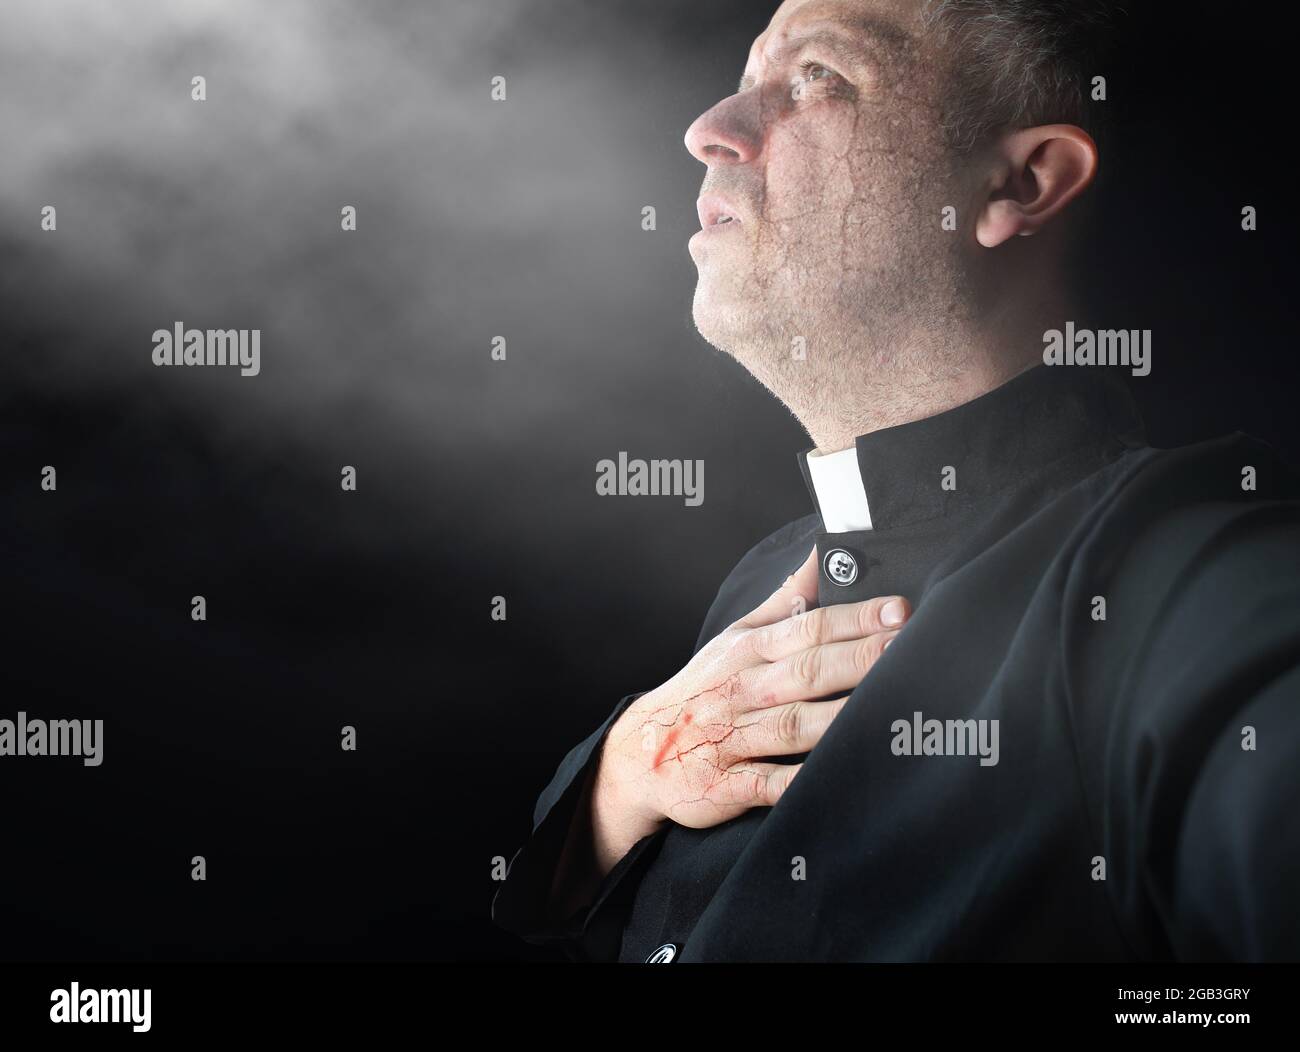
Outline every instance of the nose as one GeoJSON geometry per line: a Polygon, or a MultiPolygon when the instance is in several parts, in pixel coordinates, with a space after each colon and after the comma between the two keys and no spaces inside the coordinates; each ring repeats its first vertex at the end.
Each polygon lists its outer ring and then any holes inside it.
{"type": "Polygon", "coordinates": [[[752,161],[762,149],[762,137],[758,98],[759,89],[755,87],[722,100],[697,118],[687,130],[684,141],[687,149],[695,158],[710,167],[727,164],[742,164],[752,161]]]}

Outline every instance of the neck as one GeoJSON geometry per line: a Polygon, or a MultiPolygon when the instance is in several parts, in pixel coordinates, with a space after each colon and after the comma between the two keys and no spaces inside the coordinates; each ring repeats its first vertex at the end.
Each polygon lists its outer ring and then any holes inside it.
{"type": "Polygon", "coordinates": [[[812,413],[802,414],[790,406],[822,455],[853,447],[858,436],[933,416],[975,399],[998,387],[1041,360],[1037,358],[1018,362],[973,359],[939,375],[907,377],[885,385],[864,376],[853,381],[842,377],[839,382],[852,389],[853,397],[837,399],[833,404],[819,406],[812,413]]]}
{"type": "Polygon", "coordinates": [[[829,362],[831,375],[805,374],[804,381],[779,395],[803,426],[821,455],[849,448],[860,435],[930,417],[980,397],[1042,361],[1043,332],[1072,316],[1072,306],[1065,295],[1026,298],[1037,306],[1013,315],[1006,308],[965,325],[950,321],[939,331],[915,330],[884,341],[854,341],[860,352],[838,354],[829,362]]]}

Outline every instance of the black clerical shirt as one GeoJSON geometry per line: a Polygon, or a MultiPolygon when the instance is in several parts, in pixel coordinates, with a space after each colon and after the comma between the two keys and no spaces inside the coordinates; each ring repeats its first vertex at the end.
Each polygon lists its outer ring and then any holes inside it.
{"type": "MultiPolygon", "coordinates": [[[[1300,943],[1300,478],[1270,447],[1241,433],[1178,449],[1152,449],[1126,388],[1100,368],[1036,366],[973,401],[926,419],[859,436],[855,447],[873,529],[828,534],[819,512],[784,526],[751,549],[724,581],[703,623],[696,649],[768,597],[818,545],[821,606],[901,593],[913,601],[913,615],[814,748],[778,803],[705,830],[667,824],[635,845],[566,926],[547,926],[544,906],[561,845],[606,731],[638,694],[623,697],[605,722],[566,756],[536,804],[533,834],[516,855],[492,905],[495,922],[533,942],[558,944],[577,959],[626,961],[1298,959],[1300,943]]],[[[803,453],[798,464],[817,500],[803,453]]]]}

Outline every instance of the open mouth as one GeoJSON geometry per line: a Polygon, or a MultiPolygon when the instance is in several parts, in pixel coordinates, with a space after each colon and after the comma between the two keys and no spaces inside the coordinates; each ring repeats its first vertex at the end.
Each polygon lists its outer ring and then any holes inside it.
{"type": "Polygon", "coordinates": [[[702,230],[714,230],[721,227],[733,227],[742,224],[736,209],[725,197],[710,194],[700,198],[697,205],[702,230]]]}

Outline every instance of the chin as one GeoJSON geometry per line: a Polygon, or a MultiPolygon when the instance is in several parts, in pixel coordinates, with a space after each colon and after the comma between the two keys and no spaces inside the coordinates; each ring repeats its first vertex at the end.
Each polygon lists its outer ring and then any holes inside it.
{"type": "Polygon", "coordinates": [[[692,318],[696,328],[702,338],[719,350],[730,353],[738,340],[743,337],[743,326],[737,308],[720,301],[715,290],[706,288],[703,279],[697,287],[693,303],[692,318]]]}
{"type": "Polygon", "coordinates": [[[721,279],[702,273],[696,287],[693,302],[692,315],[695,326],[702,337],[716,348],[742,360],[752,356],[759,347],[764,355],[773,353],[784,354],[788,350],[791,332],[799,331],[791,326],[791,313],[779,298],[764,294],[729,274],[721,279]]]}
{"type": "Polygon", "coordinates": [[[754,325],[761,304],[754,302],[752,291],[745,288],[742,276],[733,269],[723,268],[715,265],[704,265],[700,270],[693,301],[693,318],[697,328],[711,343],[713,334],[721,335],[754,325]]]}

